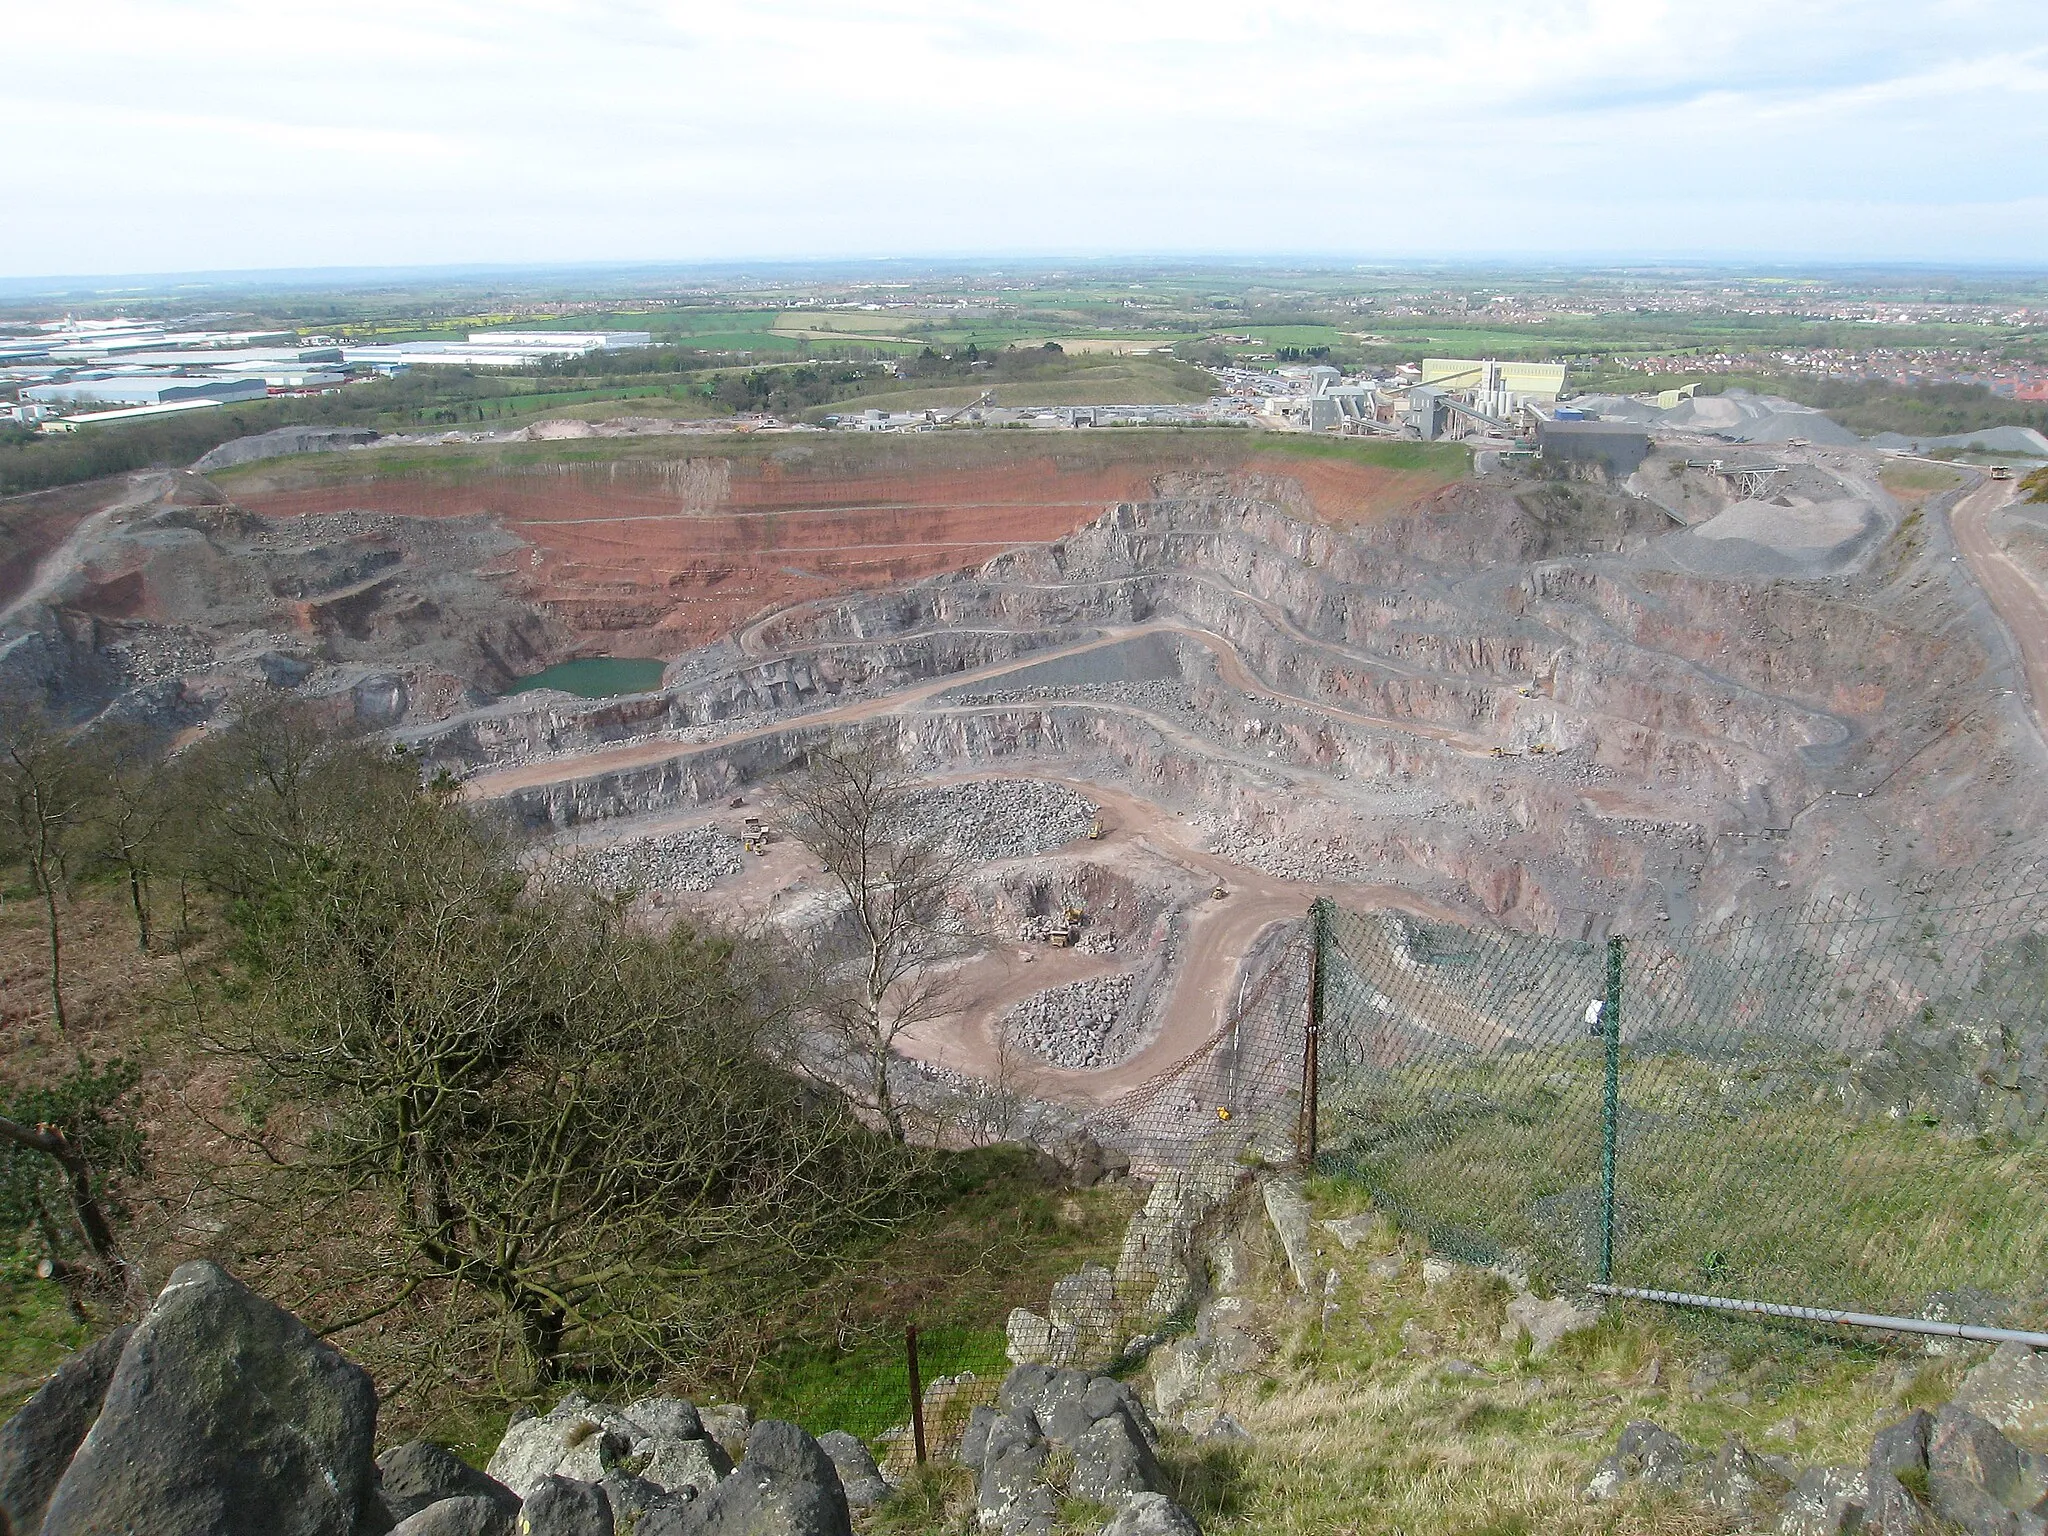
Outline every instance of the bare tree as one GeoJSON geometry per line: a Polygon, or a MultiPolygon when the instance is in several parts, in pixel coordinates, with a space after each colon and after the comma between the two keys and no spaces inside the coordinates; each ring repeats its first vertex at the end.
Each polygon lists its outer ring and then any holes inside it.
{"type": "Polygon", "coordinates": [[[959,996],[953,978],[955,965],[985,946],[957,909],[964,863],[958,851],[937,829],[916,827],[913,812],[917,787],[896,754],[872,743],[855,742],[812,753],[806,767],[785,786],[789,829],[818,859],[846,897],[844,922],[818,942],[813,1013],[847,1054],[858,1084],[844,1084],[899,1142],[906,1139],[905,1114],[890,1080],[898,1041],[907,1029],[958,1012],[959,996]]]}
{"type": "Polygon", "coordinates": [[[68,844],[86,817],[93,786],[82,756],[66,734],[35,704],[16,701],[0,706],[0,809],[5,811],[5,833],[14,853],[26,863],[33,886],[43,903],[49,966],[49,988],[53,1017],[60,1033],[69,1030],[63,986],[63,947],[58,898],[69,877],[68,844]]]}
{"type": "Polygon", "coordinates": [[[147,953],[152,947],[150,884],[163,851],[167,831],[179,805],[173,785],[175,776],[139,732],[118,732],[104,738],[96,755],[98,790],[89,814],[95,862],[118,873],[128,891],[140,949],[147,953]]]}

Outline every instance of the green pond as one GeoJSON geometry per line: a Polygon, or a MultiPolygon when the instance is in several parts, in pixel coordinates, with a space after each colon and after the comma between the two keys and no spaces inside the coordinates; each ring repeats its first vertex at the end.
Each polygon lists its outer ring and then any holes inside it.
{"type": "Polygon", "coordinates": [[[562,662],[531,676],[515,680],[504,692],[509,695],[540,688],[558,689],[587,698],[600,698],[653,691],[660,686],[665,663],[658,659],[591,657],[562,662]]]}

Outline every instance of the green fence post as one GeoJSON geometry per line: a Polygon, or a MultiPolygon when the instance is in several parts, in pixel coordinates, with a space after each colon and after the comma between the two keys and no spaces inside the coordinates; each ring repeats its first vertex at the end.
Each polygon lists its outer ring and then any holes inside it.
{"type": "Polygon", "coordinates": [[[1600,1253],[1600,1281],[1612,1285],[1616,1202],[1622,988],[1624,940],[1617,936],[1608,939],[1605,994],[1601,1013],[1605,1061],[1602,1122],[1600,1253]]]}
{"type": "Polygon", "coordinates": [[[1312,953],[1307,1018],[1305,1032],[1301,1108],[1297,1134],[1297,1158],[1304,1170],[1312,1173],[1316,1165],[1319,1109],[1319,1042],[1324,1020],[1325,951],[1328,940],[1330,901],[1320,897],[1310,904],[1309,925],[1312,953]]]}

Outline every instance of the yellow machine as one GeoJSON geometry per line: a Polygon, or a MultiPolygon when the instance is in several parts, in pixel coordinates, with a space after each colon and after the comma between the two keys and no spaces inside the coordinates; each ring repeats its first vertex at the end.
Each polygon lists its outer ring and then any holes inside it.
{"type": "Polygon", "coordinates": [[[1101,840],[1105,833],[1105,828],[1101,817],[1098,815],[1093,818],[1087,835],[1090,840],[1101,840]]]}

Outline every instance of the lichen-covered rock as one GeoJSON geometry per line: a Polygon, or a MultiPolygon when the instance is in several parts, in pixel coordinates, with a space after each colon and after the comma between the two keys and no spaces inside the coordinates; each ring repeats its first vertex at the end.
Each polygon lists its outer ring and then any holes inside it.
{"type": "Polygon", "coordinates": [[[286,1312],[248,1290],[216,1265],[201,1261],[180,1265],[126,1343],[98,1414],[54,1492],[42,1528],[44,1536],[87,1536],[130,1531],[170,1536],[347,1536],[373,1507],[373,1448],[377,1403],[370,1379],[286,1312]]]}
{"type": "Polygon", "coordinates": [[[1598,1308],[1579,1305],[1564,1297],[1543,1300],[1529,1294],[1520,1294],[1511,1299],[1507,1306],[1504,1335],[1511,1340],[1524,1331],[1529,1337],[1531,1358],[1544,1359],[1565,1337],[1594,1328],[1602,1318],[1598,1308]]]}
{"type": "Polygon", "coordinates": [[[678,1513],[656,1512],[636,1526],[635,1536],[852,1536],[846,1497],[833,1462],[817,1442],[792,1423],[766,1419],[750,1428],[744,1455],[732,1474],[678,1513]]]}
{"type": "Polygon", "coordinates": [[[621,1413],[624,1418],[641,1427],[653,1436],[679,1440],[705,1439],[707,1433],[697,1408],[689,1400],[674,1398],[648,1398],[629,1403],[621,1413]]]}
{"type": "Polygon", "coordinates": [[[1091,1263],[1053,1284],[1046,1318],[1052,1329],[1073,1338],[1073,1360],[1100,1367],[1113,1359],[1121,1329],[1113,1274],[1102,1265],[1091,1263]]]}
{"type": "Polygon", "coordinates": [[[1013,1366],[1038,1364],[1060,1367],[1072,1364],[1078,1353],[1078,1339],[1073,1328],[1061,1328],[1023,1307],[1011,1310],[1006,1325],[1006,1356],[1013,1366]]]}
{"type": "Polygon", "coordinates": [[[670,1493],[679,1493],[686,1489],[699,1493],[707,1493],[734,1470],[733,1463],[721,1445],[711,1439],[677,1439],[662,1437],[652,1441],[648,1448],[635,1450],[639,1459],[638,1476],[670,1493]]]}
{"type": "Polygon", "coordinates": [[[2048,1355],[2016,1343],[2002,1344],[1990,1358],[1967,1372],[1955,1394],[1954,1402],[2007,1434],[2030,1440],[2048,1437],[2048,1355]]]}
{"type": "Polygon", "coordinates": [[[1804,1473],[1782,1505],[1778,1530],[1781,1536],[1850,1536],[1860,1530],[1870,1482],[1866,1469],[1846,1467],[1818,1467],[1804,1473]]]}
{"type": "Polygon", "coordinates": [[[1697,1450],[1651,1421],[1634,1421],[1625,1426],[1618,1439],[1616,1448],[1596,1469],[1586,1491],[1587,1499],[1598,1501],[1616,1497],[1629,1483],[1642,1483],[1673,1490],[1682,1488],[1693,1465],[1700,1459],[1697,1450]]]}
{"type": "Polygon", "coordinates": [[[1202,1280],[1196,1261],[1203,1229],[1238,1188],[1246,1172],[1233,1163],[1201,1162],[1184,1169],[1167,1169],[1154,1185],[1143,1210],[1128,1225],[1114,1276],[1118,1293],[1147,1319],[1165,1319],[1199,1299],[1202,1280]]]}
{"type": "Polygon", "coordinates": [[[467,1495],[440,1500],[423,1507],[401,1520],[386,1536],[516,1536],[516,1513],[508,1510],[491,1497],[478,1495],[467,1495]]]}
{"type": "Polygon", "coordinates": [[[2018,1448],[1993,1425],[1951,1402],[1937,1412],[1928,1437],[1928,1487],[1935,1511],[1973,1534],[1991,1531],[2003,1536],[2015,1528],[2011,1515],[2032,1510],[2048,1493],[2048,1460],[2018,1448]]]}
{"type": "Polygon", "coordinates": [[[869,1448],[857,1437],[845,1431],[834,1431],[818,1437],[818,1444],[831,1460],[838,1474],[849,1507],[856,1509],[871,1507],[889,1497],[893,1490],[883,1477],[869,1448]]]}
{"type": "Polygon", "coordinates": [[[472,1496],[487,1498],[509,1515],[517,1511],[519,1499],[507,1486],[467,1465],[443,1447],[427,1440],[416,1440],[388,1449],[376,1459],[378,1486],[387,1512],[398,1522],[438,1502],[472,1496]]]}
{"type": "Polygon", "coordinates": [[[1160,1493],[1142,1493],[1129,1498],[1101,1531],[1100,1536],[1200,1536],[1199,1528],[1191,1515],[1160,1493]]]}
{"type": "Polygon", "coordinates": [[[1118,1410],[1103,1418],[1072,1443],[1073,1467],[1067,1491],[1075,1497],[1113,1506],[1134,1494],[1163,1491],[1164,1477],[1151,1449],[1127,1417],[1118,1410]]]}
{"type": "Polygon", "coordinates": [[[1264,1181],[1263,1199],[1267,1216],[1280,1240],[1297,1287],[1306,1294],[1315,1282],[1315,1258],[1311,1235],[1311,1215],[1299,1179],[1274,1177],[1264,1181]]]}
{"type": "Polygon", "coordinates": [[[550,1474],[540,1479],[523,1502],[517,1521],[518,1536],[614,1536],[614,1518],[609,1498],[601,1486],[550,1474]]]}
{"type": "Polygon", "coordinates": [[[68,1358],[16,1414],[0,1427],[0,1512],[18,1533],[39,1532],[48,1503],[79,1445],[99,1415],[107,1389],[134,1325],[122,1326],[68,1358]]]}

